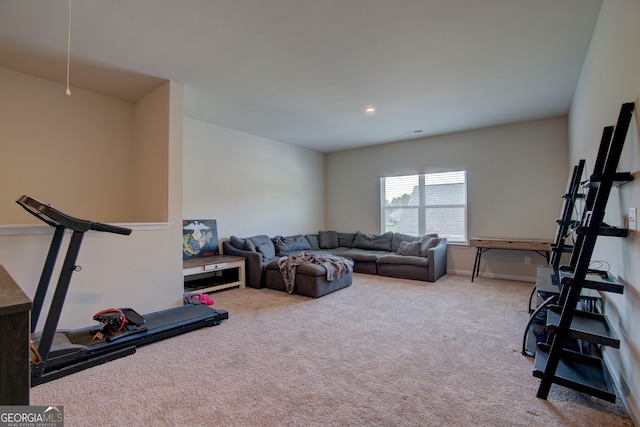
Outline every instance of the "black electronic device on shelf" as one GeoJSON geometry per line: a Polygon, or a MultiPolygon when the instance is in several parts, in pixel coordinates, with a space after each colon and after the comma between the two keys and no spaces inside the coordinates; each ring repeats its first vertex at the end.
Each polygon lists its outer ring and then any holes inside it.
{"type": "Polygon", "coordinates": [[[104,326],[100,327],[93,326],[73,331],[60,331],[56,330],[73,273],[81,269],[76,262],[84,235],[87,231],[106,232],[124,235],[131,234],[131,229],[71,217],[48,205],[25,195],[18,199],[17,203],[29,212],[55,229],[34,298],[31,320],[32,344],[40,355],[40,363],[32,363],[31,376],[31,386],[37,385],[112,360],[135,353],[137,347],[207,326],[213,326],[228,318],[228,311],[201,305],[185,305],[143,315],[130,308],[108,309],[93,316],[104,326]],[[40,315],[66,230],[71,231],[71,237],[42,332],[34,332],[40,315]]]}

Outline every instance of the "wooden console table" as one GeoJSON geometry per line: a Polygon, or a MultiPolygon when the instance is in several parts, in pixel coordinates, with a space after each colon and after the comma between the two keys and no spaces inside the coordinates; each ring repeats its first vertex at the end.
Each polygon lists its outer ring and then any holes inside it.
{"type": "Polygon", "coordinates": [[[215,255],[215,256],[192,258],[183,260],[183,273],[185,289],[184,295],[211,292],[236,286],[241,288],[245,288],[245,257],[225,255],[215,255]],[[200,280],[205,281],[210,278],[210,283],[202,286],[197,286],[191,290],[188,284],[200,280]],[[233,274],[232,269],[235,269],[237,274],[233,274]],[[221,273],[221,277],[216,275],[221,273]]]}
{"type": "Polygon", "coordinates": [[[548,265],[550,258],[550,249],[553,239],[526,239],[494,238],[470,238],[470,246],[477,247],[471,282],[478,275],[479,271],[481,254],[491,249],[503,249],[512,250],[533,251],[545,257],[548,265]]]}
{"type": "Polygon", "coordinates": [[[30,379],[30,312],[32,308],[32,302],[15,282],[4,268],[0,265],[0,379],[0,405],[29,405],[30,379]]]}

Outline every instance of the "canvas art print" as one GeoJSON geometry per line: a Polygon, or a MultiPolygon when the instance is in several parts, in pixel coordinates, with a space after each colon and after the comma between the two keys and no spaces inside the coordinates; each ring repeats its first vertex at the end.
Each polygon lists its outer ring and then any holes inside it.
{"type": "Polygon", "coordinates": [[[209,220],[183,220],[183,259],[217,255],[219,252],[216,220],[207,219],[209,220]]]}

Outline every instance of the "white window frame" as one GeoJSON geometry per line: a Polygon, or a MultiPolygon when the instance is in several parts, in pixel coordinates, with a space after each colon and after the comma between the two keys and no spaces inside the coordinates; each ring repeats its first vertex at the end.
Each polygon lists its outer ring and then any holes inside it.
{"type": "Polygon", "coordinates": [[[466,170],[455,171],[421,174],[416,174],[400,176],[380,177],[381,198],[381,233],[387,232],[387,226],[386,221],[387,217],[386,212],[391,210],[404,209],[415,209],[418,213],[418,235],[422,235],[427,234],[426,225],[426,213],[428,208],[463,208],[463,230],[464,230],[462,238],[452,238],[452,236],[442,235],[447,238],[448,242],[455,243],[468,244],[468,217],[467,212],[468,186],[467,173],[466,170]],[[465,186],[465,192],[464,203],[460,204],[446,204],[430,203],[430,201],[425,199],[425,189],[427,181],[441,181],[445,184],[448,177],[462,178],[465,186]],[[386,179],[391,178],[405,178],[418,177],[418,204],[414,204],[407,206],[394,207],[386,206],[386,179]]]}

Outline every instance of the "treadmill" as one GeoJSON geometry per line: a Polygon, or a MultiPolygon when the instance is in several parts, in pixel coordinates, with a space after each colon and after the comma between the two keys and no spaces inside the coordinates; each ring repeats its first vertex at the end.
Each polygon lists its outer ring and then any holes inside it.
{"type": "Polygon", "coordinates": [[[71,217],[48,205],[23,194],[16,202],[26,210],[55,229],[35,295],[31,317],[31,344],[38,351],[40,362],[31,364],[31,386],[35,386],[96,365],[135,353],[137,347],[204,327],[217,325],[228,318],[228,311],[200,304],[179,306],[141,316],[131,308],[114,309],[122,314],[120,328],[116,331],[101,328],[97,325],[73,331],[56,330],[73,273],[82,269],[76,262],[85,232],[90,231],[130,235],[131,229],[71,217]],[[71,231],[71,237],[42,332],[34,332],[40,315],[66,230],[71,231]]]}

